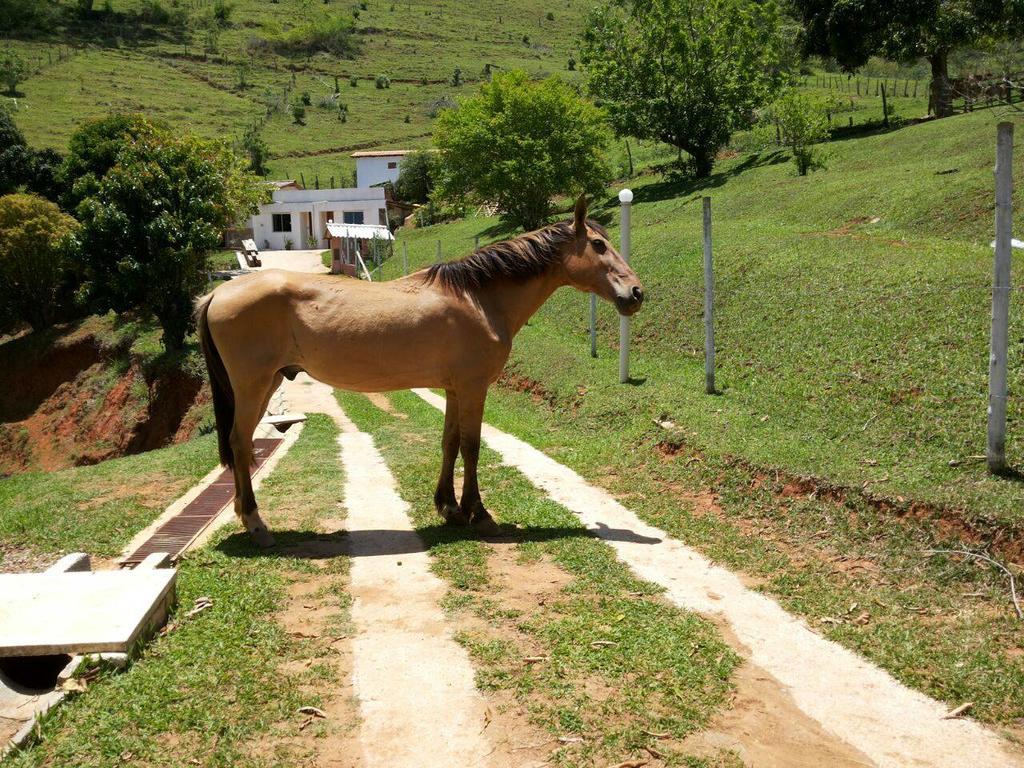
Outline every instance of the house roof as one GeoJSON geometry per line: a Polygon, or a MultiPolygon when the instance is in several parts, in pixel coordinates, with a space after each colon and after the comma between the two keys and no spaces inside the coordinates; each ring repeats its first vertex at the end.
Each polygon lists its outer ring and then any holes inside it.
{"type": "Polygon", "coordinates": [[[357,151],[352,153],[351,157],[355,158],[370,157],[397,157],[406,155],[416,151],[414,150],[372,150],[368,151],[357,151]]]}
{"type": "Polygon", "coordinates": [[[270,180],[265,183],[278,190],[290,188],[301,189],[301,186],[294,180],[270,180]]]}
{"type": "Polygon", "coordinates": [[[326,228],[330,237],[349,238],[360,240],[369,240],[376,239],[395,240],[394,236],[386,226],[365,224],[351,224],[328,222],[326,228]]]}

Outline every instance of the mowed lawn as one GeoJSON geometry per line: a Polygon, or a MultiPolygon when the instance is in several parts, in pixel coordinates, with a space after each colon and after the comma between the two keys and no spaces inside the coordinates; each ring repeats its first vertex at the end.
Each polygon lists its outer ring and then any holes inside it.
{"type": "MultiPolygon", "coordinates": [[[[681,442],[699,450],[797,474],[808,474],[900,503],[916,500],[953,508],[979,524],[1021,525],[1024,487],[1017,479],[991,477],[977,457],[984,453],[990,308],[993,167],[996,112],[987,111],[827,145],[828,169],[800,179],[782,151],[749,154],[722,161],[707,181],[672,184],[654,175],[635,179],[633,263],[648,289],[645,309],[633,319],[632,386],[617,384],[617,318],[609,305],[599,306],[599,358],[588,357],[587,298],[570,290],[559,291],[518,337],[510,365],[524,378],[536,380],[554,405],[553,421],[565,420],[608,451],[628,451],[653,441],[681,442]],[[704,395],[701,239],[701,198],[713,197],[718,397],[704,395]],[[666,431],[655,420],[675,424],[666,431]]],[[[454,224],[403,232],[385,276],[400,274],[403,242],[414,266],[433,262],[439,238],[445,259],[468,253],[477,235],[484,242],[508,235],[494,219],[468,219],[454,224]]],[[[1008,455],[1015,466],[1024,467],[1024,402],[1011,394],[1024,388],[1024,327],[1015,290],[1011,327],[1008,455]]],[[[618,208],[612,188],[593,213],[609,223],[617,241],[618,208]]],[[[1014,286],[1020,288],[1023,272],[1014,264],[1014,286]]],[[[1024,159],[1019,152],[1015,168],[1024,171],[1024,159]]]]}

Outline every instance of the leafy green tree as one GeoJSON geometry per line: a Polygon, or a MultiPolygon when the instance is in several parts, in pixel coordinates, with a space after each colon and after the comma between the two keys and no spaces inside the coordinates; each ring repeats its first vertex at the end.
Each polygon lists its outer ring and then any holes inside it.
{"type": "Polygon", "coordinates": [[[570,86],[555,77],[535,83],[522,70],[497,74],[490,83],[484,83],[476,95],[461,102],[457,108],[442,111],[437,118],[434,141],[439,150],[437,192],[442,199],[496,202],[506,219],[526,229],[538,228],[551,212],[551,199],[557,195],[587,193],[599,194],[611,174],[603,154],[609,138],[602,112],[579,96],[570,86]]]}
{"type": "Polygon", "coordinates": [[[8,194],[21,188],[55,201],[59,198],[60,186],[57,176],[62,160],[60,155],[52,149],[34,150],[28,146],[22,134],[13,121],[11,114],[6,109],[0,109],[0,194],[8,194]]]}
{"type": "Polygon", "coordinates": [[[11,194],[0,197],[0,301],[8,318],[27,323],[36,331],[64,317],[73,303],[73,294],[77,284],[77,260],[74,255],[77,222],[51,202],[33,194],[11,194]]]}
{"type": "Polygon", "coordinates": [[[266,163],[269,156],[269,148],[254,125],[246,130],[241,141],[241,148],[248,158],[249,162],[248,170],[263,177],[269,172],[266,163]]]}
{"type": "Polygon", "coordinates": [[[48,0],[0,0],[0,29],[10,32],[31,32],[44,31],[53,16],[54,5],[48,0]]]}
{"type": "Polygon", "coordinates": [[[154,123],[136,113],[113,113],[104,117],[86,122],[73,133],[69,141],[69,150],[61,167],[59,176],[64,188],[62,202],[65,208],[73,211],[84,198],[96,192],[102,178],[115,164],[119,153],[125,145],[144,136],[148,136],[168,128],[161,123],[154,123]]]}
{"type": "Polygon", "coordinates": [[[821,106],[813,102],[809,97],[795,89],[788,89],[770,109],[770,116],[778,125],[782,141],[792,152],[799,175],[804,176],[811,170],[822,167],[823,162],[820,151],[816,146],[827,139],[829,135],[828,122],[821,106]]]}
{"type": "Polygon", "coordinates": [[[244,171],[243,164],[223,143],[202,140],[190,134],[174,134],[151,127],[131,141],[123,141],[114,164],[76,209],[82,225],[81,242],[89,295],[98,310],[137,311],[154,315],[163,329],[163,344],[169,350],[180,348],[191,323],[193,298],[206,286],[209,253],[220,241],[222,230],[254,211],[265,194],[261,181],[244,171]]]}
{"type": "Polygon", "coordinates": [[[437,169],[438,158],[436,153],[425,151],[409,153],[403,158],[399,175],[394,185],[395,196],[400,200],[408,202],[423,204],[427,203],[434,188],[437,169]]]}
{"type": "Polygon", "coordinates": [[[580,58],[588,73],[588,87],[609,114],[617,134],[661,141],[690,153],[698,178],[709,175],[716,155],[735,130],[749,125],[755,108],[771,101],[782,84],[782,41],[779,12],[774,0],[610,0],[589,15],[581,41],[580,58]]]}
{"type": "Polygon", "coordinates": [[[804,52],[833,56],[845,70],[851,71],[863,66],[872,55],[882,55],[895,60],[907,61],[925,57],[930,64],[932,75],[932,107],[938,117],[953,114],[948,72],[949,56],[954,50],[993,38],[1015,37],[1024,16],[1024,5],[1017,0],[998,2],[991,0],[919,0],[895,3],[878,0],[793,0],[793,6],[805,23],[804,52]]]}
{"type": "Polygon", "coordinates": [[[17,86],[29,76],[29,67],[25,60],[15,51],[7,49],[0,52],[0,81],[6,85],[8,95],[17,95],[17,86]]]}

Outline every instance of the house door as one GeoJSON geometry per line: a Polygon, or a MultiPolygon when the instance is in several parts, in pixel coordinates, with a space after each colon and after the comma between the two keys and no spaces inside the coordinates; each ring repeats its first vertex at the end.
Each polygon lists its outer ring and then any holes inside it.
{"type": "Polygon", "coordinates": [[[305,221],[305,225],[304,229],[305,233],[305,248],[316,248],[316,242],[313,230],[313,217],[312,212],[305,212],[304,217],[305,221]]]}

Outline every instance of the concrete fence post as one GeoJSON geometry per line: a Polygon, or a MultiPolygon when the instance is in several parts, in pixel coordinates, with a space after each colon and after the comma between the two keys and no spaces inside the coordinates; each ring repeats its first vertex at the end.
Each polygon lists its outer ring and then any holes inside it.
{"type": "Polygon", "coordinates": [[[715,354],[713,308],[713,291],[714,285],[713,274],[711,197],[703,197],[703,262],[704,284],[704,313],[705,339],[705,380],[707,394],[715,394],[715,354]]]}
{"type": "MultiPolygon", "coordinates": [[[[633,192],[628,189],[622,189],[618,195],[621,206],[620,221],[620,254],[628,265],[630,260],[631,250],[631,205],[633,198],[633,192]]],[[[625,316],[620,316],[620,340],[619,377],[620,383],[627,383],[629,379],[630,329],[630,319],[625,316]]]]}
{"type": "Polygon", "coordinates": [[[995,226],[996,230],[992,303],[987,442],[987,464],[991,473],[999,473],[1007,470],[1005,452],[1007,401],[1007,367],[1012,235],[1013,157],[1013,122],[1003,122],[998,125],[995,174],[996,202],[995,226]]]}
{"type": "Polygon", "coordinates": [[[589,323],[590,351],[591,357],[596,358],[597,354],[596,325],[597,298],[596,294],[592,293],[589,296],[589,323]]]}

